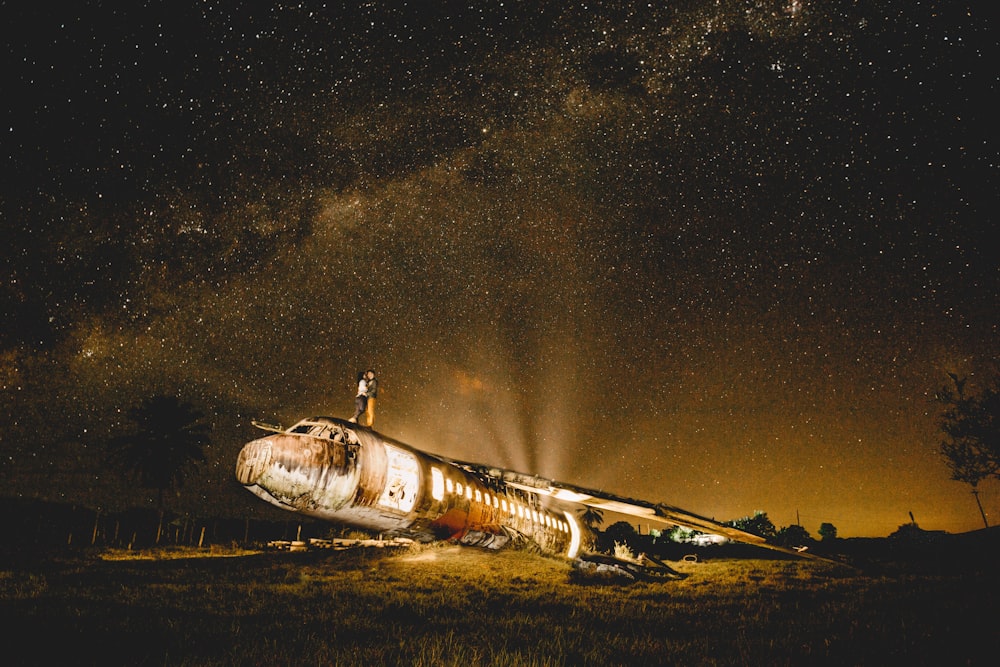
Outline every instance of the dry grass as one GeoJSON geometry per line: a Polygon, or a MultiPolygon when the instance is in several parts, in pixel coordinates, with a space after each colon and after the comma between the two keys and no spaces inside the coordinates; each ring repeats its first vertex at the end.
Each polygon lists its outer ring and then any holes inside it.
{"type": "Polygon", "coordinates": [[[262,553],[233,550],[168,550],[133,559],[116,552],[0,568],[0,616],[7,638],[4,664],[51,664],[67,652],[73,664],[130,665],[779,665],[983,664],[1000,649],[994,630],[998,585],[994,573],[911,574],[904,569],[869,574],[808,561],[731,559],[672,563],[687,579],[615,585],[573,578],[568,562],[521,551],[490,552],[447,544],[400,550],[367,549],[342,552],[262,553]]]}
{"type": "Polygon", "coordinates": [[[97,556],[100,560],[111,561],[145,560],[154,561],[185,559],[250,556],[263,553],[262,549],[249,549],[237,546],[214,545],[204,548],[178,547],[160,547],[136,550],[117,548],[110,548],[100,551],[97,556]]]}

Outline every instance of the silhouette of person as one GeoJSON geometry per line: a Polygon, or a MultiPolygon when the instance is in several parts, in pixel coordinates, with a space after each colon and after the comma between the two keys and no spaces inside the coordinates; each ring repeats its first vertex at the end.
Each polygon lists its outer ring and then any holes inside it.
{"type": "Polygon", "coordinates": [[[348,418],[350,422],[357,423],[360,416],[366,412],[368,399],[367,398],[368,383],[364,372],[359,371],[357,377],[357,392],[355,398],[355,411],[352,417],[348,418]]]}
{"type": "Polygon", "coordinates": [[[365,392],[366,398],[366,405],[365,409],[366,419],[366,424],[369,428],[373,427],[375,415],[375,407],[378,391],[378,382],[374,370],[368,369],[363,378],[366,382],[366,388],[365,392]]]}

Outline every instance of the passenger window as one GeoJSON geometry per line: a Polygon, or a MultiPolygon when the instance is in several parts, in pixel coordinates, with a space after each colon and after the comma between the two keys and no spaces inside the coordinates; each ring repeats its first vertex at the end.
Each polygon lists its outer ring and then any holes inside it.
{"type": "Polygon", "coordinates": [[[431,467],[432,479],[432,496],[434,499],[439,501],[443,499],[444,495],[444,478],[441,470],[435,467],[431,467]]]}

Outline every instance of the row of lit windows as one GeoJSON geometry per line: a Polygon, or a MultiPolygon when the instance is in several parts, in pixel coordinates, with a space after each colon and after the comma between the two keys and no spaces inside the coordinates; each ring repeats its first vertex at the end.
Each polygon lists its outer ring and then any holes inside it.
{"type": "Polygon", "coordinates": [[[462,496],[471,501],[491,506],[513,516],[530,520],[537,524],[543,524],[548,527],[557,529],[563,532],[569,532],[569,527],[565,522],[546,513],[540,513],[533,509],[486,492],[485,494],[480,490],[445,477],[439,468],[432,467],[432,497],[439,501],[443,500],[445,493],[462,496]]]}

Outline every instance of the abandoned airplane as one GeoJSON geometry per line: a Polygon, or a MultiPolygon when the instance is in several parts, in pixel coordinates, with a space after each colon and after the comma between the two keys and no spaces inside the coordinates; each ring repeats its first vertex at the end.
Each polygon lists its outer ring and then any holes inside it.
{"type": "Polygon", "coordinates": [[[251,493],[280,508],[344,526],[422,541],[455,540],[465,544],[498,548],[512,541],[531,540],[546,552],[574,559],[579,555],[586,527],[580,524],[574,512],[584,506],[670,525],[677,525],[736,541],[807,557],[794,550],[768,544],[765,539],[670,506],[629,499],[548,480],[537,476],[444,458],[401,443],[358,424],[331,417],[313,417],[302,420],[287,429],[257,422],[253,423],[270,434],[245,444],[236,464],[236,478],[251,493]]]}

